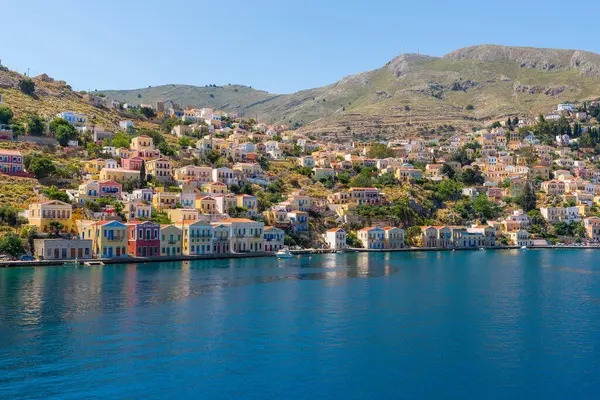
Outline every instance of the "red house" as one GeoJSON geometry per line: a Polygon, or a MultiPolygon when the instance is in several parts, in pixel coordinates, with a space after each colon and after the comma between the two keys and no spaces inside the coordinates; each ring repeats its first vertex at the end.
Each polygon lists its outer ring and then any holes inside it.
{"type": "Polygon", "coordinates": [[[125,224],[127,227],[128,232],[127,249],[128,254],[135,257],[145,257],[160,256],[160,238],[159,234],[161,226],[150,221],[132,221],[125,224]]]}
{"type": "Polygon", "coordinates": [[[120,200],[122,192],[122,185],[114,181],[110,180],[103,181],[98,181],[99,193],[99,197],[114,197],[120,200]]]}
{"type": "Polygon", "coordinates": [[[17,175],[23,173],[23,159],[22,155],[19,151],[13,150],[4,149],[0,149],[0,172],[7,174],[13,174],[17,175]]]}
{"type": "Polygon", "coordinates": [[[134,157],[129,158],[125,159],[122,159],[121,162],[123,169],[134,170],[140,171],[143,160],[142,158],[136,156],[134,157]]]}

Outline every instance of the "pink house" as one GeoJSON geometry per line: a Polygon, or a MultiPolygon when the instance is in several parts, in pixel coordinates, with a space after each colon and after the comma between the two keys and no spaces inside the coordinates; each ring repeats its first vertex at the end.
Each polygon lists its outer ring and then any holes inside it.
{"type": "Polygon", "coordinates": [[[114,197],[120,199],[122,194],[122,185],[114,181],[110,180],[104,181],[98,181],[99,195],[101,197],[109,197],[107,196],[114,197]]]}
{"type": "Polygon", "coordinates": [[[140,170],[142,165],[143,159],[137,156],[121,160],[122,166],[124,169],[133,170],[140,170]]]}

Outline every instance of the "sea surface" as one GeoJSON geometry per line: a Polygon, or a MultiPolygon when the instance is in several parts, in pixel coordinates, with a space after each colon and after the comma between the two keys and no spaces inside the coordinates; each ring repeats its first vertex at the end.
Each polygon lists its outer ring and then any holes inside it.
{"type": "Polygon", "coordinates": [[[62,267],[0,269],[0,399],[336,399],[600,399],[600,250],[512,250],[502,251],[331,254],[278,261],[272,258],[154,263],[71,268],[62,267]]]}

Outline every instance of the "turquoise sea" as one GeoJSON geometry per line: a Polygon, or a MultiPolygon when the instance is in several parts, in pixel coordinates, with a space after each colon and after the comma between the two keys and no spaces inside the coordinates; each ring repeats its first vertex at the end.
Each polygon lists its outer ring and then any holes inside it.
{"type": "Polygon", "coordinates": [[[272,258],[139,264],[73,268],[57,267],[0,269],[0,399],[150,399],[173,398],[222,399],[600,399],[600,250],[514,250],[432,253],[331,254],[278,261],[272,258]]]}

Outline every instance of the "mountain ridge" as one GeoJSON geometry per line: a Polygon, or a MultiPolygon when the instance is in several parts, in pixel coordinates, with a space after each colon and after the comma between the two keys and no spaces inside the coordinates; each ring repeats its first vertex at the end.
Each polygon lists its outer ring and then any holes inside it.
{"type": "Polygon", "coordinates": [[[410,53],[399,55],[377,69],[346,76],[328,85],[287,94],[274,94],[240,85],[198,87],[190,85],[167,85],[151,88],[123,91],[99,91],[117,100],[138,103],[152,103],[158,100],[171,100],[180,104],[198,107],[207,106],[237,112],[269,122],[284,123],[309,133],[342,138],[359,136],[372,137],[391,137],[415,134],[425,129],[430,130],[442,125],[452,125],[456,128],[467,130],[474,126],[482,125],[489,120],[510,115],[534,116],[542,112],[550,112],[557,102],[578,101],[600,97],[600,55],[583,50],[551,49],[483,44],[461,48],[439,57],[410,53]]]}

